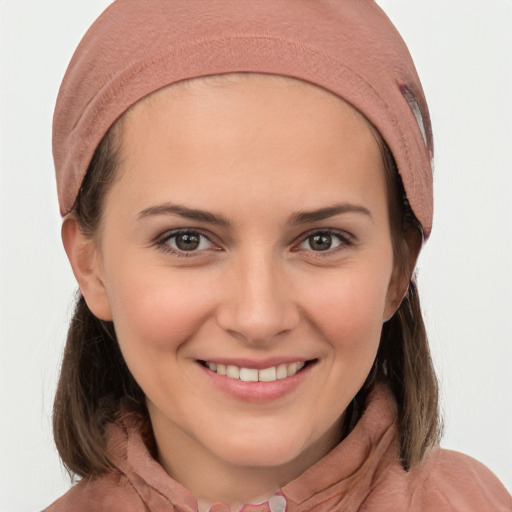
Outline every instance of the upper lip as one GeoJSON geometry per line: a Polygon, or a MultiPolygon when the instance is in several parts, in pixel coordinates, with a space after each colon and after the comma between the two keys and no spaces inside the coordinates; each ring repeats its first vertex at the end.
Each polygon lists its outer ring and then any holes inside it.
{"type": "Polygon", "coordinates": [[[199,361],[218,364],[231,365],[241,368],[255,369],[259,370],[272,367],[276,367],[284,364],[288,364],[300,362],[308,362],[316,358],[306,358],[298,356],[296,357],[291,356],[289,357],[276,357],[259,360],[244,358],[220,357],[216,357],[201,359],[199,361]]]}

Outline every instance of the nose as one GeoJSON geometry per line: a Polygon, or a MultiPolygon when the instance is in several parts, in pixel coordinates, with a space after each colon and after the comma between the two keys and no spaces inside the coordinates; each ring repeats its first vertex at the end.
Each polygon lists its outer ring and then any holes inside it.
{"type": "Polygon", "coordinates": [[[217,321],[220,327],[234,336],[252,344],[263,344],[274,341],[277,337],[290,332],[297,326],[300,320],[300,311],[298,305],[293,298],[293,290],[282,264],[272,255],[266,255],[255,252],[239,259],[236,265],[230,269],[222,286],[224,291],[223,298],[217,310],[217,321]]]}

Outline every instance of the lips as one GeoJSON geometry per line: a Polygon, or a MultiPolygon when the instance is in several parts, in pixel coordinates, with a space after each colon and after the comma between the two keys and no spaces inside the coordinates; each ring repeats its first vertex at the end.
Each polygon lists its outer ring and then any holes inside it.
{"type": "Polygon", "coordinates": [[[205,361],[204,364],[210,371],[226,377],[230,379],[239,380],[246,382],[273,382],[277,380],[281,380],[294,375],[306,365],[305,361],[300,361],[272,366],[260,369],[241,367],[231,364],[227,365],[213,362],[205,361]]]}
{"type": "Polygon", "coordinates": [[[237,360],[197,360],[198,365],[212,386],[226,395],[245,403],[268,404],[283,399],[291,394],[305,382],[319,359],[301,360],[296,361],[279,359],[263,361],[245,360],[239,359],[237,360]]]}

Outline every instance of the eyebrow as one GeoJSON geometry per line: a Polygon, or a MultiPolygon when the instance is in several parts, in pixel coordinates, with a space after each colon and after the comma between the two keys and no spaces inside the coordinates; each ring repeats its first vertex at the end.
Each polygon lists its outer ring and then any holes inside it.
{"type": "MultiPolygon", "coordinates": [[[[140,212],[137,217],[137,220],[141,221],[153,216],[166,215],[177,215],[184,218],[218,226],[231,227],[231,222],[223,216],[217,215],[207,211],[198,209],[192,209],[181,205],[169,203],[165,203],[160,205],[148,207],[140,212]]],[[[292,214],[287,223],[292,226],[310,223],[323,220],[338,215],[348,213],[354,213],[363,214],[373,221],[373,218],[370,211],[365,207],[348,203],[340,204],[309,211],[300,211],[292,214]]]]}
{"type": "Polygon", "coordinates": [[[310,223],[323,220],[338,215],[348,213],[354,213],[363,214],[373,221],[373,218],[370,211],[366,208],[362,206],[348,203],[344,203],[309,211],[301,211],[292,215],[288,223],[291,225],[297,225],[310,223]]]}
{"type": "Polygon", "coordinates": [[[166,215],[177,215],[184,218],[210,224],[229,227],[232,224],[225,218],[207,211],[197,209],[193,209],[180,205],[169,203],[150,207],[143,210],[137,215],[137,220],[143,220],[151,216],[166,215]]]}

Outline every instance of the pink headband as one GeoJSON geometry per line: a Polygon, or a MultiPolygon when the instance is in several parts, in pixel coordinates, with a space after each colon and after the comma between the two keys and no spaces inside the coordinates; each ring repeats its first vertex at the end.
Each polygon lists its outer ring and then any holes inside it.
{"type": "Polygon", "coordinates": [[[431,231],[433,207],[431,158],[432,140],[428,111],[421,84],[406,45],[383,11],[371,0],[116,0],[92,25],[75,52],[61,86],[54,115],[53,149],[61,214],[65,215],[72,209],[94,151],[109,128],[131,105],[160,88],[183,79],[234,72],[257,72],[291,76],[319,85],[343,98],[364,114],[380,133],[391,149],[401,175],[409,202],[427,237],[431,231]]]}

